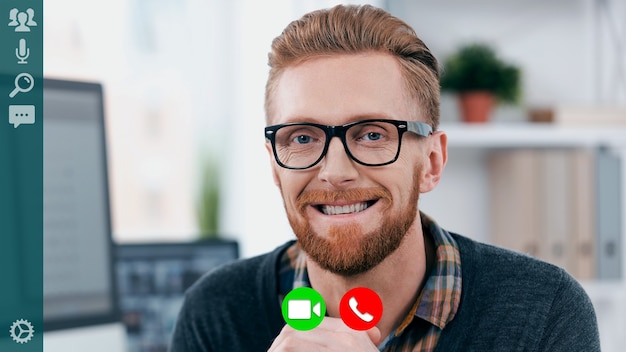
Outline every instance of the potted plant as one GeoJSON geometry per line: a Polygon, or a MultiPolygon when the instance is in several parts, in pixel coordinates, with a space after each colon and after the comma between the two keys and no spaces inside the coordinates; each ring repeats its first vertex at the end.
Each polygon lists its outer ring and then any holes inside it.
{"type": "Polygon", "coordinates": [[[208,156],[205,157],[201,166],[200,185],[199,195],[197,203],[197,212],[199,229],[201,238],[219,238],[220,192],[220,184],[218,162],[215,158],[208,156]]]}
{"type": "Polygon", "coordinates": [[[441,90],[457,93],[462,117],[465,122],[486,122],[497,100],[506,103],[514,103],[518,101],[521,92],[520,83],[520,69],[499,59],[492,48],[485,44],[473,43],[462,47],[455,53],[445,60],[443,73],[441,79],[441,90]]]}

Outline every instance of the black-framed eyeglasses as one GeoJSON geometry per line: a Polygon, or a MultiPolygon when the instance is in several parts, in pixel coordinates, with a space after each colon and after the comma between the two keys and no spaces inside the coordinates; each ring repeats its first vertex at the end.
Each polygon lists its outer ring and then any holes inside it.
{"type": "Polygon", "coordinates": [[[372,119],[353,122],[343,125],[333,126],[304,122],[274,125],[265,127],[265,137],[271,142],[273,153],[278,164],[283,168],[300,170],[312,167],[319,163],[327,153],[330,141],[334,137],[339,137],[348,156],[357,163],[367,166],[381,166],[390,164],[396,161],[400,153],[402,137],[405,132],[411,132],[419,136],[426,137],[432,135],[433,131],[431,126],[423,122],[382,119],[372,119]]]}

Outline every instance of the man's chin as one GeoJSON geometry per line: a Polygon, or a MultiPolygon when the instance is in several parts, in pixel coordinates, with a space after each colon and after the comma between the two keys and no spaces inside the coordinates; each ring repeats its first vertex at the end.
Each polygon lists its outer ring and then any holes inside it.
{"type": "Polygon", "coordinates": [[[315,248],[304,248],[310,246],[302,246],[304,251],[308,254],[309,258],[319,265],[323,269],[329,272],[337,275],[346,277],[359,275],[368,271],[374,267],[380,262],[374,262],[367,258],[367,255],[354,246],[347,248],[334,245],[328,246],[318,246],[315,248]]]}
{"type": "Polygon", "coordinates": [[[322,268],[332,273],[343,276],[353,276],[367,272],[379,264],[399,246],[390,242],[378,231],[371,233],[362,233],[360,225],[355,224],[351,226],[333,227],[323,236],[318,235],[313,231],[301,232],[298,237],[302,249],[322,268]]]}

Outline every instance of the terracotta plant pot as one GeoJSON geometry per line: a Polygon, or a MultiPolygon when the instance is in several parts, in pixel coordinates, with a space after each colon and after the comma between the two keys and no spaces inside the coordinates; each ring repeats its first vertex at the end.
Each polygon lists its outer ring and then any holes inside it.
{"type": "Polygon", "coordinates": [[[459,104],[461,112],[461,115],[463,122],[472,123],[483,123],[489,120],[489,118],[495,104],[495,97],[492,93],[484,91],[476,91],[474,92],[467,92],[459,94],[459,104]]]}

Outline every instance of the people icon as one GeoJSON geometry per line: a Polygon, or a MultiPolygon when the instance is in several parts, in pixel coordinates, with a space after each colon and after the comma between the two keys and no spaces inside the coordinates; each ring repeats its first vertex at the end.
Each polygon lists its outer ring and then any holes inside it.
{"type": "Polygon", "coordinates": [[[10,9],[9,17],[10,21],[8,25],[10,27],[15,27],[15,32],[30,32],[30,27],[37,26],[37,22],[34,19],[35,13],[33,9],[29,8],[24,12],[20,11],[16,8],[10,9]]]}
{"type": "Polygon", "coordinates": [[[28,21],[26,24],[27,26],[32,27],[37,26],[37,24],[34,20],[34,11],[32,8],[28,8],[26,11],[28,17],[28,21]]]}
{"type": "Polygon", "coordinates": [[[19,24],[17,21],[17,15],[19,11],[17,8],[12,8],[14,9],[11,9],[9,14],[9,18],[11,22],[7,25],[10,26],[18,26],[19,24]]]}

